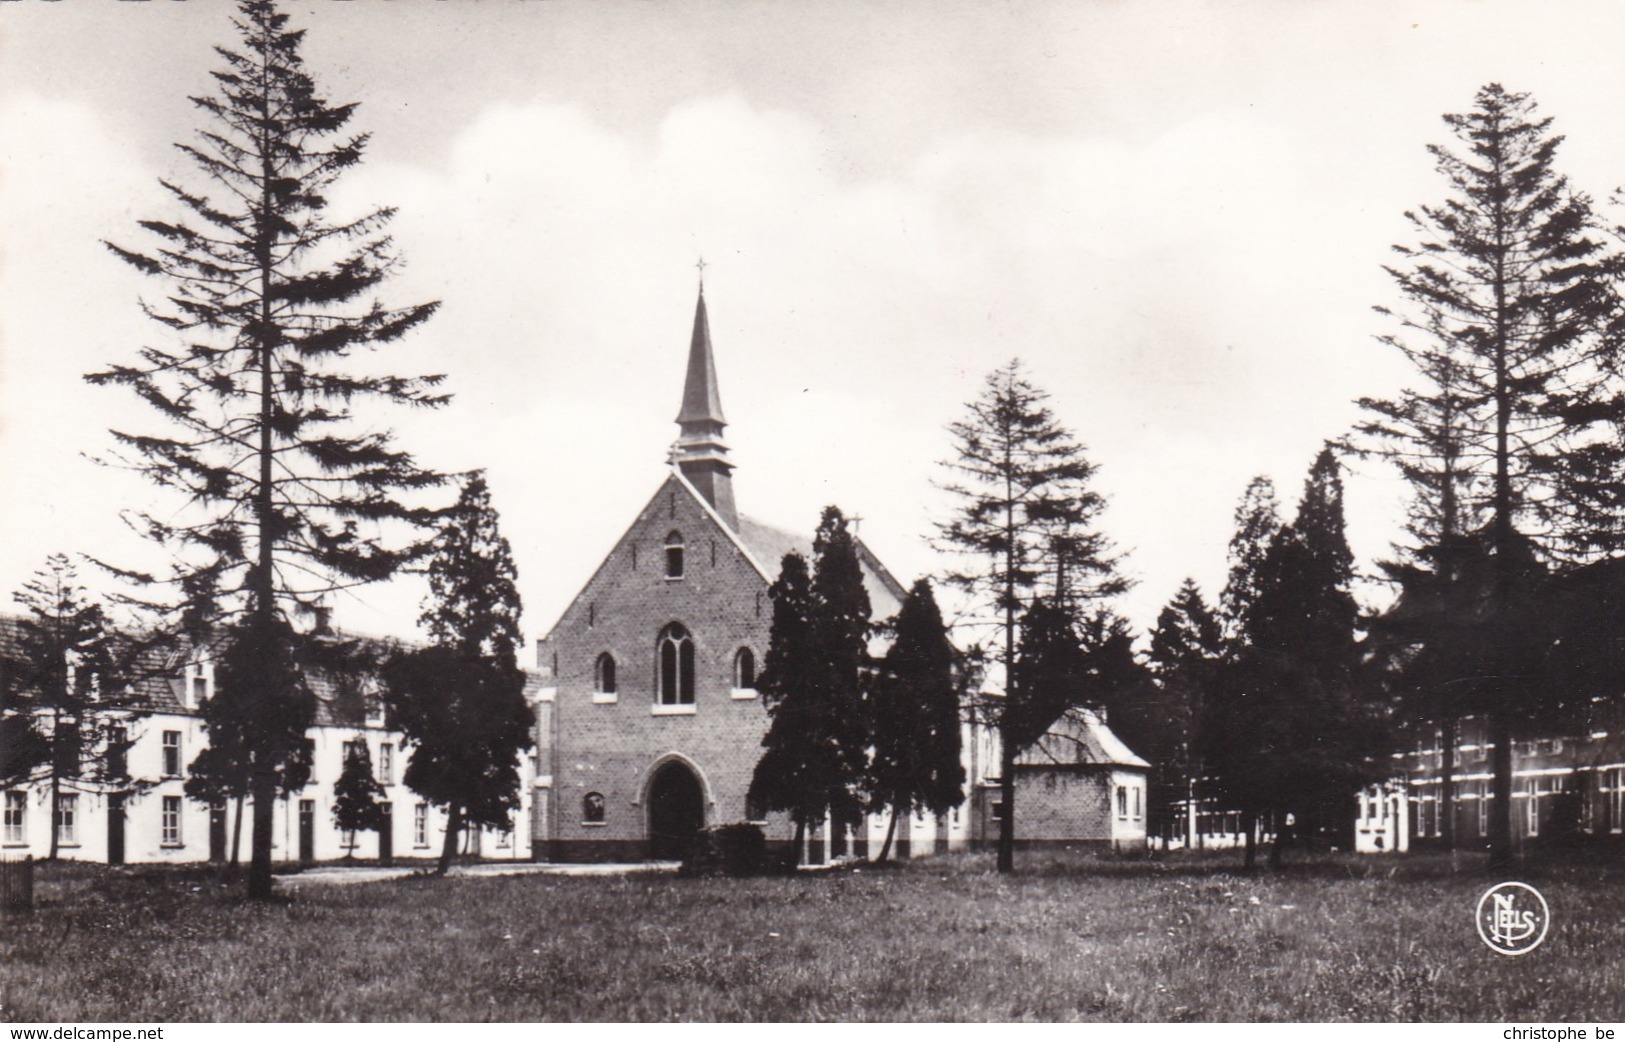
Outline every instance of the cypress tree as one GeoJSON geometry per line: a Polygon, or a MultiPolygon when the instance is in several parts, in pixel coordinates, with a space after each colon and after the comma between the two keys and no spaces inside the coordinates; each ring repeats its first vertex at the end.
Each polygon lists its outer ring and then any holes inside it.
{"type": "Polygon", "coordinates": [[[447,828],[436,874],[447,873],[465,825],[510,829],[520,804],[519,755],[532,745],[534,718],[524,698],[525,675],[518,663],[520,601],[516,569],[482,474],[465,478],[459,498],[440,530],[429,565],[430,594],[420,620],[428,632],[429,646],[396,656],[384,669],[386,703],[395,723],[413,747],[403,781],[430,802],[448,808],[447,828]]]}
{"type": "Polygon", "coordinates": [[[894,642],[888,652],[873,694],[873,753],[866,786],[869,807],[889,810],[890,821],[878,860],[887,860],[898,818],[920,811],[939,816],[964,802],[965,771],[961,760],[962,742],[959,695],[954,676],[955,654],[929,581],[920,578],[910,590],[896,618],[894,642]]]}
{"type": "MultiPolygon", "coordinates": [[[[335,827],[352,834],[358,831],[379,831],[385,824],[384,810],[380,798],[386,794],[374,775],[370,750],[365,740],[359,736],[354,742],[346,743],[344,759],[340,774],[334,785],[334,803],[332,807],[335,827]]],[[[346,853],[346,859],[353,857],[353,846],[346,853]]]]}

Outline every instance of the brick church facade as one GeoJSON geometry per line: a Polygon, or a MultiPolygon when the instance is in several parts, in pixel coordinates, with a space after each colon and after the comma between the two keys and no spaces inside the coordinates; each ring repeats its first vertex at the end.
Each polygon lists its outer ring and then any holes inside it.
{"type": "MultiPolygon", "coordinates": [[[[538,854],[560,861],[678,858],[697,827],[757,819],[745,798],[770,718],[755,687],[755,673],[767,650],[772,611],[768,591],[784,554],[794,549],[810,556],[811,541],[740,515],[735,498],[703,288],[697,303],[672,470],[547,636],[538,642],[538,668],[544,682],[538,705],[538,750],[532,830],[538,854]]],[[[865,582],[877,620],[896,613],[905,592],[892,575],[860,544],[865,582]]],[[[777,815],[764,825],[771,840],[790,839],[788,821],[777,815]]],[[[835,837],[833,853],[840,853],[845,837],[835,837]]]]}
{"type": "MultiPolygon", "coordinates": [[[[530,826],[534,857],[563,862],[678,858],[698,827],[758,820],[771,842],[789,842],[794,831],[786,815],[762,816],[747,804],[747,792],[770,720],[754,682],[767,651],[772,608],[768,592],[785,553],[795,550],[811,558],[811,538],[760,524],[737,509],[703,286],[696,307],[671,470],[550,632],[538,642],[537,744],[530,826]]],[[[1123,748],[1118,763],[1082,764],[1103,750],[1122,747],[1097,718],[1084,724],[1107,739],[1089,744],[1090,757],[1068,751],[1065,765],[1023,761],[1022,789],[1033,788],[1033,841],[1143,846],[1144,763],[1123,748]],[[1047,804],[1073,802],[1080,785],[1089,789],[1096,812],[1047,804]]],[[[973,847],[997,832],[997,735],[967,723],[963,734],[968,783],[966,804],[941,818],[898,821],[896,844],[899,857],[973,847]]],[[[807,860],[877,851],[889,822],[874,814],[851,835],[822,828],[809,832],[807,860]]],[[[899,610],[906,590],[859,540],[858,551],[874,620],[887,619],[899,610]]]]}

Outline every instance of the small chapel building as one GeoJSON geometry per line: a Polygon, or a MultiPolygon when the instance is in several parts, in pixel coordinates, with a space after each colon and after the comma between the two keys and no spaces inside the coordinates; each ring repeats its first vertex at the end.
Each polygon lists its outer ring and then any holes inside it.
{"type": "MultiPolygon", "coordinates": [[[[756,686],[757,669],[767,652],[772,611],[769,589],[790,550],[811,558],[811,537],[771,527],[738,511],[703,284],[694,317],[671,470],[549,633],[538,641],[537,743],[530,825],[533,857],[560,862],[678,860],[700,828],[743,821],[760,823],[770,843],[789,843],[795,834],[786,814],[764,815],[746,797],[770,719],[756,686]]],[[[968,781],[965,804],[937,820],[918,815],[897,824],[895,847],[900,858],[979,846],[998,829],[996,734],[966,722],[963,737],[968,781]]],[[[1102,775],[1124,791],[1121,823],[1099,797],[1091,813],[1047,806],[1039,843],[1143,845],[1144,762],[1127,754],[1102,775]]],[[[878,851],[889,821],[876,813],[855,830],[809,829],[806,862],[878,851]]],[[[888,619],[900,609],[906,589],[859,539],[856,545],[874,620],[888,619]]],[[[1078,789],[1080,765],[1069,753],[1067,766],[1022,762],[1023,787],[1036,786],[1038,805],[1051,804],[1078,789]]],[[[1080,718],[1085,729],[1103,732],[1112,751],[1120,746],[1097,717],[1080,718]]]]}

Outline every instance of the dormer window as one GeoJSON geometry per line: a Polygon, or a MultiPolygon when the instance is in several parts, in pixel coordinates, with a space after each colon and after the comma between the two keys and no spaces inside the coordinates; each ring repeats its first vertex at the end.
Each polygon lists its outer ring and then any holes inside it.
{"type": "Polygon", "coordinates": [[[209,679],[206,663],[200,660],[193,664],[189,681],[189,707],[198,709],[209,696],[209,679]]]}
{"type": "Polygon", "coordinates": [[[364,704],[364,726],[383,728],[386,722],[381,686],[375,678],[368,677],[361,684],[361,693],[364,704]]]}
{"type": "Polygon", "coordinates": [[[665,555],[665,578],[670,579],[683,579],[685,563],[685,554],[683,538],[679,532],[673,530],[666,538],[664,549],[665,555]]]}

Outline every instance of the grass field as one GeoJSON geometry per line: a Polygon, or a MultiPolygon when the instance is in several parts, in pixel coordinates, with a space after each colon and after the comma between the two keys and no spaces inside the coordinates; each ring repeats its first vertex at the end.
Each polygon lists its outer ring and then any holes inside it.
{"type": "Polygon", "coordinates": [[[1543,947],[1520,959],[1497,956],[1479,942],[1472,909],[1490,879],[1466,861],[1333,858],[1255,875],[1236,874],[1229,858],[1148,861],[1024,856],[1018,875],[1000,879],[985,856],[953,854],[888,871],[865,869],[743,881],[670,877],[423,879],[341,886],[303,885],[271,905],[245,905],[209,871],[42,865],[35,916],[0,924],[0,1019],[11,1021],[508,1020],[1354,1020],[1621,1021],[1625,1013],[1625,864],[1531,865],[1522,876],[1542,888],[1555,922],[1543,947]]]}

